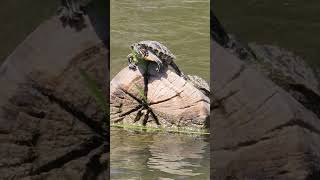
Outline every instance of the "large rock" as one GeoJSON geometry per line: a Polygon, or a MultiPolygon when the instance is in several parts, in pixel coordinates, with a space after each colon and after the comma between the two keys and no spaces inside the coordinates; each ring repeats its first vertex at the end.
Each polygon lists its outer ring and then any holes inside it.
{"type": "Polygon", "coordinates": [[[211,34],[213,39],[230,53],[234,55],[244,62],[247,65],[259,70],[261,72],[267,77],[290,94],[305,107],[315,113],[320,119],[320,108],[319,104],[320,98],[320,80],[319,69],[316,67],[312,67],[306,63],[304,59],[285,49],[272,45],[263,45],[255,43],[248,43],[238,39],[235,35],[228,34],[213,13],[211,13],[212,18],[211,27],[211,34]]]}
{"type": "Polygon", "coordinates": [[[81,78],[79,69],[85,70],[102,85],[106,83],[105,77],[107,72],[105,63],[109,53],[91,25],[89,19],[85,16],[88,26],[78,33],[69,28],[63,28],[59,20],[54,17],[39,26],[36,30],[27,37],[7,59],[1,67],[0,86],[1,84],[0,102],[0,179],[71,179],[108,179],[108,145],[107,135],[108,127],[105,121],[101,121],[103,115],[89,92],[85,82],[81,78]]]}
{"type": "Polygon", "coordinates": [[[147,98],[151,112],[155,114],[146,115],[146,109],[142,110],[144,106],[140,103],[145,98],[141,95],[144,92],[138,92],[144,89],[144,77],[143,79],[144,70],[141,68],[135,71],[125,68],[121,71],[112,79],[110,89],[111,122],[115,123],[140,124],[146,124],[147,126],[156,127],[158,126],[166,128],[192,128],[197,129],[206,127],[210,112],[210,105],[209,98],[202,93],[201,91],[194,87],[192,83],[188,82],[183,78],[178,75],[167,68],[161,73],[156,72],[155,62],[149,66],[149,71],[147,98]]]}
{"type": "Polygon", "coordinates": [[[212,53],[213,92],[216,106],[213,107],[212,114],[211,131],[212,135],[211,148],[211,169],[212,174],[211,179],[286,179],[299,180],[315,178],[319,174],[320,160],[319,150],[320,146],[320,121],[317,115],[293,98],[290,94],[257,71],[248,66],[235,56],[232,55],[214,41],[212,41],[212,53]]]}

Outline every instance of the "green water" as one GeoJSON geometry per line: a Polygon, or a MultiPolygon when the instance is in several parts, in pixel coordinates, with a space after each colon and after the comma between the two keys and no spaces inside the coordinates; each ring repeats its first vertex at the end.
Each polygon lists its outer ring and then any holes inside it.
{"type": "Polygon", "coordinates": [[[195,180],[208,180],[210,172],[210,159],[209,155],[210,147],[208,137],[202,136],[192,136],[183,134],[161,133],[155,133],[133,132],[116,128],[111,128],[111,148],[110,161],[111,167],[110,174],[112,180],[176,180],[180,179],[195,180]]]}
{"type": "Polygon", "coordinates": [[[320,0],[309,0],[307,1],[301,0],[240,0],[236,1],[232,0],[221,0],[219,1],[214,1],[214,4],[211,4],[217,16],[229,32],[237,35],[243,40],[250,42],[254,41],[260,43],[274,44],[292,51],[302,57],[311,64],[320,67],[320,36],[318,35],[320,31],[320,0]]]}
{"type": "Polygon", "coordinates": [[[169,48],[172,53],[177,57],[176,62],[183,71],[188,74],[195,74],[209,80],[210,70],[210,47],[209,24],[210,20],[209,13],[210,4],[209,0],[154,0],[150,1],[144,0],[111,0],[111,16],[110,33],[111,39],[110,46],[111,59],[110,64],[112,77],[123,68],[127,66],[127,56],[130,52],[130,44],[143,40],[155,40],[160,42],[169,48]]]}

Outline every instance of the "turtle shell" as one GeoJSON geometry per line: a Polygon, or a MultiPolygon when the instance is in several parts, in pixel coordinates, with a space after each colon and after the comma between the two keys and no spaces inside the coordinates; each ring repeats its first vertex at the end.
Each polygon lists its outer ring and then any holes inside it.
{"type": "Polygon", "coordinates": [[[169,65],[171,61],[175,59],[175,57],[167,47],[160,43],[156,41],[153,41],[147,40],[145,41],[141,41],[137,43],[139,46],[143,47],[148,50],[155,54],[158,58],[164,62],[167,62],[169,65]]]}

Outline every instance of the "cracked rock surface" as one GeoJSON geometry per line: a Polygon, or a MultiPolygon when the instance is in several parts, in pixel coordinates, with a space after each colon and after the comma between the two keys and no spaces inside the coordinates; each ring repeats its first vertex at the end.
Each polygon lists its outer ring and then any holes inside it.
{"type": "Polygon", "coordinates": [[[3,88],[0,97],[0,179],[49,180],[65,180],[69,179],[98,180],[109,179],[108,167],[109,161],[109,128],[105,118],[89,91],[85,81],[81,78],[79,70],[84,70],[103,87],[106,83],[105,78],[106,69],[105,62],[108,56],[108,52],[90,25],[80,32],[62,28],[59,20],[54,17],[38,27],[14,52],[1,67],[0,83],[3,88]],[[43,39],[43,34],[47,34],[45,42],[43,39]]]}
{"type": "Polygon", "coordinates": [[[1,154],[1,158],[0,177],[4,179],[21,179],[27,177],[33,179],[67,179],[72,177],[74,179],[107,179],[107,165],[108,161],[101,158],[108,153],[109,145],[107,141],[108,131],[108,127],[106,120],[88,91],[85,84],[80,77],[79,69],[86,69],[92,77],[103,79],[103,61],[105,54],[101,51],[93,56],[82,58],[77,57],[67,69],[59,76],[55,78],[42,80],[44,76],[42,73],[31,76],[24,84],[19,86],[19,89],[6,106],[3,107],[3,114],[7,119],[12,121],[12,128],[7,132],[1,134],[6,141],[0,148],[1,154]]]}
{"type": "Polygon", "coordinates": [[[110,93],[111,121],[114,123],[121,123],[145,125],[150,127],[177,128],[191,128],[195,129],[206,128],[209,120],[210,108],[210,102],[209,98],[191,84],[167,68],[161,73],[156,72],[156,66],[150,63],[149,70],[147,101],[146,99],[148,109],[144,107],[145,98],[140,91],[144,89],[144,77],[143,79],[144,70],[140,68],[135,71],[125,68],[116,75],[111,82],[110,93]],[[148,111],[150,111],[150,116],[146,115],[148,111]]]}
{"type": "Polygon", "coordinates": [[[320,120],[316,113],[307,108],[304,104],[300,102],[284,89],[273,82],[261,73],[249,66],[212,40],[212,59],[214,59],[212,66],[213,76],[213,90],[214,98],[219,102],[213,109],[211,113],[213,121],[211,123],[211,158],[211,179],[285,179],[301,180],[316,178],[319,173],[320,158],[319,154],[320,144],[320,120]]]}
{"type": "Polygon", "coordinates": [[[320,77],[318,68],[307,63],[304,59],[285,49],[274,45],[258,44],[253,42],[251,43],[247,43],[240,40],[235,36],[227,33],[215,15],[211,12],[212,19],[211,24],[211,32],[213,39],[230,53],[242,60],[248,66],[261,72],[269,79],[289,93],[294,98],[298,101],[305,107],[316,114],[320,119],[320,77]]]}

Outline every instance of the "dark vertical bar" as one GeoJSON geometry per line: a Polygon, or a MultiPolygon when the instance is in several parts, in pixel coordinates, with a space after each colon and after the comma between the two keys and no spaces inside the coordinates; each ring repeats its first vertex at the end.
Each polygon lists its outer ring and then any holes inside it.
{"type": "MultiPolygon", "coordinates": [[[[110,91],[110,54],[110,0],[103,0],[106,2],[107,10],[106,12],[107,16],[106,20],[107,28],[106,27],[107,33],[107,40],[106,44],[107,44],[108,53],[106,61],[106,81],[107,89],[106,93],[108,100],[108,104],[109,108],[110,101],[109,97],[110,91]]],[[[109,155],[108,160],[108,172],[107,170],[108,175],[107,179],[110,179],[110,146],[111,140],[110,135],[110,114],[106,115],[109,116],[107,119],[108,121],[108,131],[109,133],[107,138],[109,143],[108,144],[107,150],[109,155]]]]}
{"type": "Polygon", "coordinates": [[[213,23],[212,18],[213,10],[214,0],[210,0],[210,93],[211,91],[210,100],[210,121],[209,125],[210,129],[210,167],[210,179],[213,179],[214,171],[213,172],[214,158],[212,152],[213,152],[214,144],[213,137],[214,139],[213,130],[213,124],[214,120],[212,115],[213,103],[214,101],[213,96],[214,90],[213,92],[214,78],[214,71],[213,73],[214,67],[214,61],[213,56],[214,52],[213,51],[212,44],[213,32],[212,34],[213,28],[213,23]]]}

